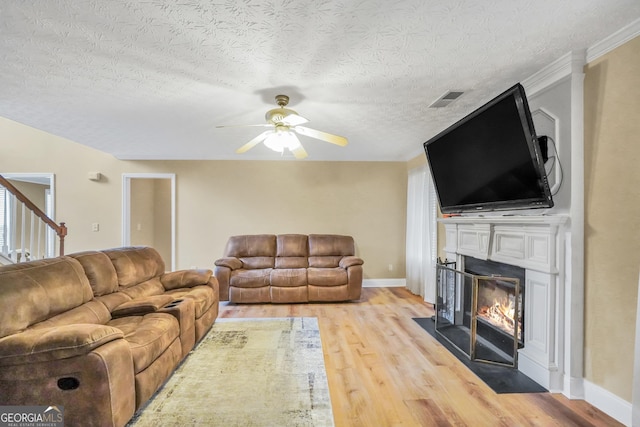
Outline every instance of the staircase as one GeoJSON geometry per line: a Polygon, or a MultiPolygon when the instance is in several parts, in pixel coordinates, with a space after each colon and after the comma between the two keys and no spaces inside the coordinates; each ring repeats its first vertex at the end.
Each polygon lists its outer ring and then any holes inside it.
{"type": "Polygon", "coordinates": [[[7,179],[0,175],[0,265],[29,261],[39,259],[56,257],[56,246],[58,255],[64,255],[64,239],[68,232],[64,222],[57,224],[21,192],[7,179]]]}

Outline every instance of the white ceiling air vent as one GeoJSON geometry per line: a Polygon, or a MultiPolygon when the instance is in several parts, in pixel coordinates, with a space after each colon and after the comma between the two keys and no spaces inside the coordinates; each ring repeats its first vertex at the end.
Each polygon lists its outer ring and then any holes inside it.
{"type": "Polygon", "coordinates": [[[465,92],[461,91],[456,91],[450,90],[433,102],[428,108],[440,108],[445,107],[461,96],[465,92]]]}

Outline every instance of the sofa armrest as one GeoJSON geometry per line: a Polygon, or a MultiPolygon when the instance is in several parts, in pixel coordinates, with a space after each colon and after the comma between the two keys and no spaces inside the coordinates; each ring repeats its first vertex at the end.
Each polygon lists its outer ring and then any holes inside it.
{"type": "Polygon", "coordinates": [[[163,274],[160,278],[161,282],[166,290],[169,290],[181,288],[187,288],[207,284],[213,273],[210,269],[191,269],[189,270],[180,270],[163,274]]]}
{"type": "Polygon", "coordinates": [[[0,366],[21,365],[65,359],[86,354],[108,342],[124,338],[123,332],[115,327],[97,324],[75,324],[55,327],[30,329],[22,332],[4,337],[0,340],[0,366]]]}
{"type": "Polygon", "coordinates": [[[233,271],[229,267],[220,265],[216,265],[214,270],[214,274],[218,284],[219,296],[219,301],[228,301],[229,297],[229,291],[231,271],[233,271]]]}
{"type": "Polygon", "coordinates": [[[339,265],[341,267],[346,269],[352,266],[359,265],[363,265],[364,261],[360,258],[355,256],[345,256],[340,260],[339,265]]]}
{"type": "Polygon", "coordinates": [[[235,257],[225,257],[219,259],[215,261],[215,265],[218,266],[222,267],[226,267],[232,270],[234,270],[239,269],[243,267],[243,264],[241,260],[235,257]]]}

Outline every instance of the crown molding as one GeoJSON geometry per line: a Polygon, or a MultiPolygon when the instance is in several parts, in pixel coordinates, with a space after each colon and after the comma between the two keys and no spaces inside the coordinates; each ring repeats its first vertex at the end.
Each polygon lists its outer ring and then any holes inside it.
{"type": "Polygon", "coordinates": [[[586,60],[588,63],[596,59],[640,35],[640,19],[638,19],[608,37],[597,43],[587,49],[586,60]]]}
{"type": "Polygon", "coordinates": [[[585,50],[580,50],[567,53],[528,78],[522,81],[522,84],[525,88],[528,97],[533,96],[542,91],[545,90],[569,77],[574,73],[583,73],[583,67],[585,64],[585,50]]]}
{"type": "Polygon", "coordinates": [[[582,67],[592,61],[640,35],[640,18],[609,36],[586,49],[567,53],[528,78],[522,81],[528,96],[532,96],[567,78],[573,73],[583,73],[582,67]]]}

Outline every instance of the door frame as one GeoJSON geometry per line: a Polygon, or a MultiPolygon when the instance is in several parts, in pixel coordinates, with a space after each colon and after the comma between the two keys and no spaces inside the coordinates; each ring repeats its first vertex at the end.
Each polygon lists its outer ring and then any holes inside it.
{"type": "MultiPolygon", "coordinates": [[[[13,173],[8,172],[6,173],[0,173],[5,179],[28,182],[39,184],[45,184],[48,180],[49,190],[49,197],[51,201],[49,204],[45,203],[44,212],[50,219],[57,223],[55,215],[55,207],[56,203],[55,192],[55,173],[29,173],[31,172],[13,173]]],[[[54,257],[58,248],[57,248],[55,236],[53,229],[48,228],[45,237],[45,252],[48,257],[54,257]]]]}
{"type": "Polygon", "coordinates": [[[131,223],[130,219],[131,211],[131,179],[171,179],[171,261],[171,271],[176,270],[176,175],[172,173],[122,173],[122,246],[131,246],[131,223]]]}

